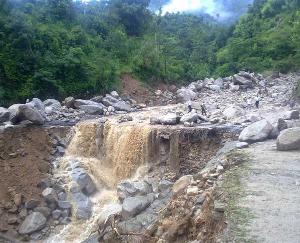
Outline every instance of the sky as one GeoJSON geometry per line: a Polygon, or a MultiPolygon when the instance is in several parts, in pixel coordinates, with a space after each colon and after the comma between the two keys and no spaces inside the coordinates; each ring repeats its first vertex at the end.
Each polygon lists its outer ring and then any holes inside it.
{"type": "Polygon", "coordinates": [[[171,0],[170,2],[163,7],[163,13],[170,12],[190,12],[198,10],[204,10],[206,13],[213,14],[215,10],[217,7],[214,1],[215,0],[171,0]]]}

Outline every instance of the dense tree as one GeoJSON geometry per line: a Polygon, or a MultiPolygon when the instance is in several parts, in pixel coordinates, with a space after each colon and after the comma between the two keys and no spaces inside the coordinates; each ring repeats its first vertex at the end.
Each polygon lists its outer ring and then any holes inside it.
{"type": "MultiPolygon", "coordinates": [[[[257,71],[276,69],[285,72],[298,69],[300,65],[300,0],[256,0],[245,15],[233,26],[224,25],[205,14],[192,15],[179,13],[162,15],[160,11],[155,14],[148,7],[156,8],[169,1],[153,1],[149,6],[149,0],[107,0],[86,2],[66,0],[0,0],[0,105],[7,105],[13,102],[23,102],[27,98],[38,96],[42,98],[52,97],[61,98],[70,95],[83,97],[117,88],[122,73],[131,73],[149,84],[158,81],[180,84],[213,75],[218,76],[230,75],[242,69],[257,71]]],[[[229,12],[236,8],[245,8],[246,0],[241,2],[237,1],[217,0],[229,12]]]]}

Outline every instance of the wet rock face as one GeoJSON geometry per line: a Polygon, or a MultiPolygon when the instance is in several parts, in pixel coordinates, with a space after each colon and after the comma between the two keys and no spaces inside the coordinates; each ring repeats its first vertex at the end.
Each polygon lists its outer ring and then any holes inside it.
{"type": "Polygon", "coordinates": [[[277,139],[277,149],[281,151],[296,150],[300,150],[300,128],[296,127],[298,128],[292,128],[282,131],[277,139]]]}
{"type": "Polygon", "coordinates": [[[38,212],[33,212],[33,213],[26,217],[26,218],[22,224],[21,225],[19,231],[20,234],[30,234],[39,230],[40,230],[45,227],[47,221],[45,217],[42,213],[38,212]]]}

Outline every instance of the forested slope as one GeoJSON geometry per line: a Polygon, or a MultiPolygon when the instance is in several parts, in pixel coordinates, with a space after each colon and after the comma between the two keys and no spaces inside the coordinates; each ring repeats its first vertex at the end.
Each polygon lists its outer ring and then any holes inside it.
{"type": "Polygon", "coordinates": [[[61,98],[70,95],[81,97],[103,92],[117,87],[121,73],[130,73],[150,85],[157,81],[161,81],[180,84],[213,75],[218,76],[228,75],[243,69],[258,71],[277,69],[283,72],[298,69],[300,62],[300,0],[256,0],[245,16],[234,26],[219,22],[205,14],[192,15],[184,14],[155,14],[149,9],[150,0],[120,0],[92,1],[88,3],[74,2],[70,0],[0,0],[0,102],[4,104],[21,101],[34,96],[42,98],[52,97],[61,98]]]}

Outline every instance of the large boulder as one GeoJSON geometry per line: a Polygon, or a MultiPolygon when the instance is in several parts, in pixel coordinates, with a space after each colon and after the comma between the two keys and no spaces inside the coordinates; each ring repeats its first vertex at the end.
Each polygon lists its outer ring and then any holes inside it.
{"type": "Polygon", "coordinates": [[[124,101],[119,101],[117,102],[112,104],[113,107],[118,111],[123,111],[130,112],[131,110],[131,106],[127,103],[124,101]]]}
{"type": "Polygon", "coordinates": [[[252,85],[252,81],[250,77],[249,79],[241,76],[237,74],[233,76],[233,79],[234,85],[239,85],[251,87],[252,85]]]}
{"type": "Polygon", "coordinates": [[[102,102],[105,106],[109,107],[107,106],[113,106],[113,104],[118,102],[120,100],[116,98],[109,94],[107,94],[103,99],[102,97],[102,102]]]}
{"type": "Polygon", "coordinates": [[[239,117],[244,115],[245,113],[245,111],[241,108],[235,105],[231,105],[229,106],[223,111],[223,115],[228,119],[238,118],[239,117]]]}
{"type": "Polygon", "coordinates": [[[194,112],[189,112],[191,113],[188,113],[182,116],[180,120],[181,123],[189,122],[189,123],[193,122],[197,122],[198,118],[199,120],[199,116],[198,114],[194,112]]]}
{"type": "Polygon", "coordinates": [[[296,127],[294,128],[290,128],[285,130],[281,132],[277,139],[277,149],[281,151],[296,150],[300,150],[300,127],[296,127]]]}
{"type": "Polygon", "coordinates": [[[10,116],[10,111],[8,109],[1,107],[0,108],[0,123],[2,123],[8,121],[10,116]]]}
{"type": "Polygon", "coordinates": [[[74,203],[75,209],[75,215],[77,219],[81,219],[86,220],[90,218],[92,214],[93,203],[92,202],[88,197],[81,192],[79,191],[77,191],[72,193],[72,198],[74,203]]]}
{"type": "Polygon", "coordinates": [[[80,109],[80,106],[87,105],[99,105],[99,103],[89,100],[77,99],[74,101],[74,106],[76,109],[80,109]]]}
{"type": "Polygon", "coordinates": [[[221,87],[217,85],[209,85],[208,88],[213,91],[220,92],[221,91],[221,87]]]}
{"type": "Polygon", "coordinates": [[[46,224],[47,219],[46,218],[42,213],[38,212],[34,212],[27,216],[21,225],[19,229],[19,233],[22,234],[30,234],[34,232],[38,231],[44,228],[46,224]]]}
{"type": "Polygon", "coordinates": [[[150,124],[155,125],[153,124],[170,125],[175,125],[179,123],[180,121],[180,117],[175,113],[169,113],[160,117],[151,117],[150,120],[150,124]]]}
{"type": "Polygon", "coordinates": [[[42,124],[45,122],[45,119],[38,110],[34,108],[30,105],[26,104],[15,104],[11,106],[7,109],[10,111],[10,121],[14,124],[18,123],[25,120],[31,121],[32,123],[41,125],[42,124]]]}
{"type": "Polygon", "coordinates": [[[98,105],[83,105],[79,107],[81,111],[82,109],[86,114],[93,115],[102,115],[104,112],[104,108],[106,107],[101,104],[96,104],[98,105]]]}
{"type": "Polygon", "coordinates": [[[129,197],[124,200],[122,207],[122,215],[123,219],[128,219],[134,217],[145,209],[153,202],[155,198],[154,194],[150,194],[146,196],[143,196],[129,197]]]}
{"type": "Polygon", "coordinates": [[[273,129],[273,126],[266,120],[261,120],[250,125],[244,129],[241,133],[239,137],[239,141],[244,142],[249,142],[251,143],[256,142],[263,141],[268,138],[273,129]]]}
{"type": "Polygon", "coordinates": [[[299,119],[299,111],[297,110],[293,110],[291,111],[287,111],[283,116],[284,119],[289,120],[299,119]]]}
{"type": "Polygon", "coordinates": [[[41,114],[44,119],[46,119],[46,112],[45,107],[43,103],[40,99],[36,98],[33,98],[32,101],[26,103],[26,105],[28,105],[32,108],[36,110],[41,114]]]}
{"type": "Polygon", "coordinates": [[[177,195],[183,193],[191,183],[192,183],[193,179],[192,175],[187,175],[183,176],[177,180],[174,184],[172,188],[173,195],[177,195]]]}
{"type": "Polygon", "coordinates": [[[183,101],[184,102],[196,99],[197,95],[193,90],[186,88],[182,87],[184,88],[180,88],[182,89],[177,90],[177,97],[183,101]]]}

